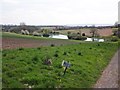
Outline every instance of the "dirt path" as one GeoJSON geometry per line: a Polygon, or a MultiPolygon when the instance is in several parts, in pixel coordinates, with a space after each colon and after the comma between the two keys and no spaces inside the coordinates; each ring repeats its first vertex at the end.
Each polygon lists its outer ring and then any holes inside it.
{"type": "Polygon", "coordinates": [[[120,48],[115,54],[111,60],[109,64],[103,72],[102,75],[95,85],[94,88],[118,88],[118,58],[120,58],[120,56],[117,54],[120,53],[120,48]]]}

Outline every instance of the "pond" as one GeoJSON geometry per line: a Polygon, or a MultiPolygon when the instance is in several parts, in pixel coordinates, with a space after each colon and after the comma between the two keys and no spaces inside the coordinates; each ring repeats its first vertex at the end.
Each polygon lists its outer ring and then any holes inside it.
{"type": "MultiPolygon", "coordinates": [[[[104,42],[104,39],[94,38],[94,41],[99,42],[104,42]]],[[[88,38],[84,41],[93,41],[93,38],[88,38]]]]}
{"type": "MultiPolygon", "coordinates": [[[[69,36],[60,34],[58,35],[50,35],[49,38],[50,38],[63,39],[68,39],[68,37],[69,36]]],[[[104,42],[104,39],[94,38],[94,41],[99,42],[104,42]]],[[[93,38],[86,38],[88,39],[84,40],[85,41],[93,41],[93,38]]]]}
{"type": "Polygon", "coordinates": [[[53,35],[49,36],[49,38],[53,38],[60,39],[68,39],[67,35],[64,35],[60,34],[58,35],[53,35]]]}

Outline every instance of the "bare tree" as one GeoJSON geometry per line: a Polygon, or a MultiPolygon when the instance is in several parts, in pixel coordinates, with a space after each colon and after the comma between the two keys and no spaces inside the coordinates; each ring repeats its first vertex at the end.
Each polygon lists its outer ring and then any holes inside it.
{"type": "Polygon", "coordinates": [[[26,24],[23,22],[21,22],[20,25],[21,29],[25,30],[26,28],[26,24]]]}
{"type": "Polygon", "coordinates": [[[98,36],[97,30],[98,29],[94,27],[90,30],[91,35],[92,35],[93,40],[94,42],[94,38],[98,36]]]}

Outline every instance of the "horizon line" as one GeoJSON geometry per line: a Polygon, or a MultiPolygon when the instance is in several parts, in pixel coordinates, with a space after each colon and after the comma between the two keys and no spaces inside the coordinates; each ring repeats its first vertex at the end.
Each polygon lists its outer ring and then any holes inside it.
{"type": "MultiPolygon", "coordinates": [[[[110,26],[115,24],[24,24],[26,25],[30,26],[28,25],[33,26],[31,25],[36,26],[94,26],[92,25],[99,26],[110,26]]],[[[0,25],[21,25],[19,24],[1,24],[0,22],[0,25]]]]}

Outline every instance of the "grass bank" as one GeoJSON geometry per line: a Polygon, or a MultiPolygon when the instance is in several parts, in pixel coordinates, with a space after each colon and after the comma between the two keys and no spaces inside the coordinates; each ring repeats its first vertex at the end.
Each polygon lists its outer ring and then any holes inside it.
{"type": "Polygon", "coordinates": [[[2,57],[2,82],[3,88],[26,88],[30,87],[35,88],[82,88],[89,88],[93,86],[96,82],[99,77],[100,77],[101,73],[108,64],[118,47],[118,43],[95,43],[89,42],[87,43],[82,43],[74,45],[57,46],[45,47],[33,48],[29,49],[21,48],[13,50],[3,50],[2,57]],[[70,61],[71,65],[71,67],[67,69],[67,73],[63,76],[63,72],[64,70],[62,66],[61,67],[62,60],[70,61]],[[51,59],[52,63],[50,66],[43,64],[43,62],[48,59],[51,59]]]}

